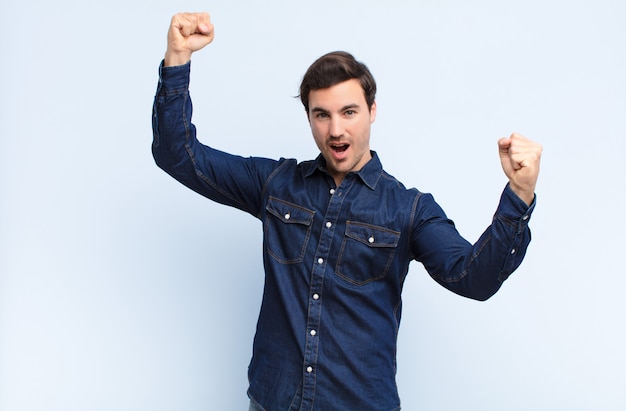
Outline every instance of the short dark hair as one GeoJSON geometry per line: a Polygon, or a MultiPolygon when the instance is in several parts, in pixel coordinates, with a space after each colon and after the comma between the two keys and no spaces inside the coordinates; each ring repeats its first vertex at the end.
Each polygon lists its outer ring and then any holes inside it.
{"type": "Polygon", "coordinates": [[[326,54],[317,59],[307,70],[300,85],[300,92],[299,96],[307,114],[309,110],[308,100],[310,91],[328,88],[351,79],[358,79],[363,89],[368,108],[370,110],[375,100],[376,88],[376,83],[371,73],[366,65],[356,60],[351,54],[344,51],[335,51],[326,54]]]}

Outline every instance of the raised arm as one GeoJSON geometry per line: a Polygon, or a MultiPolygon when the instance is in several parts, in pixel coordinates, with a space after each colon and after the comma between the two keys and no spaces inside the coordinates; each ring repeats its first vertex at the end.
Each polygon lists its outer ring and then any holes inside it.
{"type": "Polygon", "coordinates": [[[154,102],[152,119],[153,131],[152,153],[157,165],[181,183],[202,195],[217,202],[241,209],[255,216],[259,215],[262,205],[261,201],[264,183],[278,165],[276,161],[251,157],[243,157],[226,153],[201,143],[197,138],[196,128],[192,122],[192,104],[189,91],[191,55],[213,41],[214,28],[207,13],[180,13],[172,18],[168,33],[167,49],[163,63],[159,70],[160,77],[154,102]]]}
{"type": "Polygon", "coordinates": [[[542,146],[514,132],[510,137],[498,140],[501,163],[509,182],[502,195],[492,223],[474,244],[467,242],[457,231],[452,223],[430,196],[422,196],[416,214],[417,227],[414,234],[414,252],[417,260],[422,262],[431,276],[444,287],[463,296],[480,300],[488,299],[497,292],[503,282],[522,262],[531,238],[528,224],[535,205],[535,196],[534,192],[539,172],[539,164],[542,151],[542,146]]]}

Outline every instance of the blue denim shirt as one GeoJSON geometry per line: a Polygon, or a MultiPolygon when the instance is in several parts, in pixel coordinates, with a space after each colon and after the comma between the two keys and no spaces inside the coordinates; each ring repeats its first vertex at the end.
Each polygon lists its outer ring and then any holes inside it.
{"type": "Polygon", "coordinates": [[[299,163],[292,159],[245,158],[225,153],[199,143],[191,120],[192,106],[188,90],[190,69],[189,65],[162,68],[153,110],[153,154],[158,166],[189,188],[217,202],[238,208],[258,218],[263,224],[263,257],[265,273],[265,286],[249,369],[249,396],[255,405],[268,410],[397,410],[401,408],[396,386],[396,345],[402,307],[401,293],[411,260],[421,261],[433,279],[451,291],[469,298],[484,300],[492,296],[521,262],[530,239],[528,224],[534,203],[529,207],[506,186],[492,222],[474,246],[463,239],[430,194],[410,189],[385,172],[376,153],[360,171],[348,174],[338,187],[326,170],[323,157],[299,163]]]}

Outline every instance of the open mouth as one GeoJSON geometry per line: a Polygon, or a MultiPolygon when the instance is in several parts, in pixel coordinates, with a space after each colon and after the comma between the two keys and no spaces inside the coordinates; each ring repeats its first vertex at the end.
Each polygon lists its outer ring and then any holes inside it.
{"type": "Polygon", "coordinates": [[[348,149],[349,145],[350,144],[344,143],[340,143],[342,144],[333,144],[329,147],[335,152],[338,153],[342,153],[346,151],[348,149]]]}

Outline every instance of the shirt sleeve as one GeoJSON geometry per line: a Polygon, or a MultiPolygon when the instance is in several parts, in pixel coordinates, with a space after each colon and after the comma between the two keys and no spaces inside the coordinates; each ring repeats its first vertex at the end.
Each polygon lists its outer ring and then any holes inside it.
{"type": "Polygon", "coordinates": [[[529,206],[520,199],[507,185],[502,194],[491,224],[480,237],[476,243],[471,244],[460,235],[452,222],[429,194],[422,195],[418,201],[413,239],[413,250],[416,260],[423,263],[430,276],[447,289],[466,297],[483,301],[489,298],[497,292],[503,283],[521,264],[531,239],[530,229],[528,225],[537,200],[529,206]]]}
{"type": "Polygon", "coordinates": [[[152,120],[153,134],[152,151],[156,164],[179,182],[200,194],[217,202],[238,208],[258,217],[260,213],[263,186],[271,174],[279,165],[280,161],[254,157],[246,158],[226,153],[200,143],[197,138],[195,126],[192,122],[192,104],[189,91],[190,71],[190,63],[180,66],[164,67],[162,62],[159,68],[159,81],[153,106],[152,120]]]}

